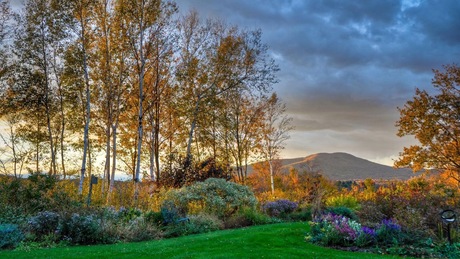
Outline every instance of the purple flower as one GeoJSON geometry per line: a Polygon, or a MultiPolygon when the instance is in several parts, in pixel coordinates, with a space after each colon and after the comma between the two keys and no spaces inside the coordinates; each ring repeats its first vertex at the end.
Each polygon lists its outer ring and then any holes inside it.
{"type": "Polygon", "coordinates": [[[377,235],[376,234],[375,230],[366,226],[363,226],[361,230],[364,234],[368,235],[373,237],[377,235]]]}
{"type": "Polygon", "coordinates": [[[263,207],[264,210],[271,216],[278,216],[285,213],[290,213],[294,211],[298,206],[298,204],[294,202],[287,200],[282,200],[284,199],[266,203],[263,207]]]}
{"type": "Polygon", "coordinates": [[[384,219],[383,221],[382,219],[381,227],[384,227],[388,229],[388,230],[397,231],[401,231],[401,226],[394,221],[393,219],[384,219]]]}

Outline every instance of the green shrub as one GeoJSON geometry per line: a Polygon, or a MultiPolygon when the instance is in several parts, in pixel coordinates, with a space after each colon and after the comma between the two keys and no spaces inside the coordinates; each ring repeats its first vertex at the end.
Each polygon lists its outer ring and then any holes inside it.
{"type": "Polygon", "coordinates": [[[24,213],[24,212],[20,207],[6,204],[2,204],[0,201],[0,224],[6,224],[6,223],[22,225],[27,223],[27,217],[28,215],[24,213]]]}
{"type": "Polygon", "coordinates": [[[97,220],[94,215],[81,215],[74,213],[68,218],[64,220],[60,227],[59,233],[63,236],[64,239],[72,244],[95,244],[104,241],[102,235],[100,221],[97,220]]]}
{"type": "Polygon", "coordinates": [[[259,212],[255,209],[249,208],[245,208],[241,210],[236,214],[231,217],[225,220],[224,225],[226,229],[238,228],[256,225],[260,225],[280,222],[281,220],[273,219],[265,214],[259,212]]]}
{"type": "Polygon", "coordinates": [[[346,195],[342,195],[342,194],[338,196],[333,196],[328,198],[325,203],[327,207],[344,207],[348,208],[352,210],[356,210],[360,208],[360,205],[357,198],[352,196],[346,195]]]}
{"type": "Polygon", "coordinates": [[[48,235],[55,232],[58,228],[60,220],[60,215],[57,213],[49,211],[42,211],[44,212],[40,212],[34,216],[29,218],[28,223],[28,230],[33,234],[38,236],[36,237],[39,237],[43,235],[48,235]]]}
{"type": "Polygon", "coordinates": [[[174,224],[181,221],[185,220],[186,218],[185,212],[183,208],[179,209],[173,202],[169,200],[165,200],[161,207],[161,213],[163,221],[162,224],[174,224]]]}
{"type": "Polygon", "coordinates": [[[160,212],[150,211],[146,213],[145,213],[144,217],[147,223],[148,222],[149,224],[153,224],[158,226],[162,226],[164,222],[164,218],[162,213],[160,212]]]}
{"type": "Polygon", "coordinates": [[[311,221],[312,219],[312,214],[311,207],[306,207],[308,208],[302,208],[299,210],[295,211],[290,214],[289,215],[289,219],[295,221],[311,221]]]}
{"type": "Polygon", "coordinates": [[[376,233],[376,237],[377,241],[380,245],[387,246],[391,246],[401,244],[404,238],[404,234],[401,228],[401,226],[394,221],[390,219],[388,220],[383,220],[381,224],[379,225],[375,231],[376,233]]]}
{"type": "Polygon", "coordinates": [[[128,222],[141,216],[143,212],[138,209],[134,208],[127,208],[121,207],[118,212],[118,216],[120,220],[127,222],[128,222]]]}
{"type": "Polygon", "coordinates": [[[17,225],[11,224],[0,224],[0,249],[3,249],[14,248],[24,239],[24,235],[23,234],[17,225]]]}
{"type": "Polygon", "coordinates": [[[218,217],[214,215],[207,214],[201,213],[203,214],[192,215],[186,220],[170,224],[169,223],[165,229],[165,236],[169,237],[173,237],[186,235],[204,233],[218,230],[224,228],[224,224],[218,217]]]}
{"type": "Polygon", "coordinates": [[[280,222],[278,221],[273,219],[266,215],[262,213],[261,213],[255,209],[249,208],[243,208],[239,214],[241,215],[253,225],[262,225],[276,222],[280,222]]]}
{"type": "Polygon", "coordinates": [[[358,218],[355,212],[349,208],[347,207],[328,207],[330,208],[326,208],[325,211],[327,213],[332,213],[336,215],[340,215],[351,219],[357,221],[358,219],[358,218]]]}
{"type": "Polygon", "coordinates": [[[192,234],[205,233],[218,230],[223,229],[224,224],[223,223],[220,219],[213,215],[207,214],[200,214],[196,215],[191,215],[189,218],[190,221],[186,224],[187,228],[187,234],[192,234]]]}
{"type": "Polygon", "coordinates": [[[122,232],[121,235],[121,239],[128,242],[135,242],[148,240],[157,239],[161,236],[161,232],[156,225],[149,224],[143,217],[138,217],[125,224],[121,228],[122,232]]]}
{"type": "Polygon", "coordinates": [[[167,193],[166,203],[170,201],[176,205],[178,209],[183,211],[188,214],[197,214],[204,213],[217,215],[220,219],[224,219],[232,215],[242,208],[246,207],[255,208],[257,201],[253,193],[248,187],[227,181],[223,179],[210,178],[203,182],[197,182],[189,186],[177,190],[173,190],[167,193]]]}
{"type": "Polygon", "coordinates": [[[447,243],[443,243],[436,246],[435,251],[440,255],[437,257],[442,258],[460,258],[460,243],[455,243],[451,244],[447,243]]]}

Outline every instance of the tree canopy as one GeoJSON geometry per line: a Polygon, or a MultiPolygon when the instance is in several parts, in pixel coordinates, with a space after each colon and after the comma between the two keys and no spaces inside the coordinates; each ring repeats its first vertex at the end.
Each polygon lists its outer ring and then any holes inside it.
{"type": "Polygon", "coordinates": [[[193,158],[194,165],[204,161],[214,161],[218,168],[236,167],[235,179],[242,182],[247,175],[247,165],[260,157],[261,147],[257,144],[275,128],[266,126],[277,118],[267,117],[272,87],[277,81],[276,74],[278,68],[262,41],[261,30],[242,29],[219,20],[203,19],[195,11],[179,17],[176,4],[169,1],[84,0],[80,1],[28,0],[17,14],[13,14],[5,1],[1,1],[0,33],[2,66],[8,63],[8,70],[1,66],[0,87],[0,119],[8,124],[9,132],[1,132],[6,148],[1,149],[0,162],[6,173],[10,167],[16,176],[27,171],[67,177],[80,177],[80,192],[86,176],[97,175],[103,179],[102,189],[112,192],[115,176],[128,175],[136,182],[144,179],[161,182],[161,177],[168,175],[166,171],[175,172],[179,162],[193,158]],[[7,115],[17,119],[8,120],[7,115]]]}
{"type": "Polygon", "coordinates": [[[404,148],[404,151],[400,154],[400,158],[395,162],[395,166],[400,167],[410,167],[415,171],[421,170],[425,168],[443,169],[456,181],[460,182],[460,68],[456,65],[446,65],[443,70],[434,70],[434,77],[432,80],[435,92],[432,94],[425,90],[416,89],[415,95],[412,100],[407,101],[403,108],[399,108],[400,114],[400,118],[395,125],[399,127],[398,136],[402,136],[413,135],[419,142],[419,144],[404,148]]]}

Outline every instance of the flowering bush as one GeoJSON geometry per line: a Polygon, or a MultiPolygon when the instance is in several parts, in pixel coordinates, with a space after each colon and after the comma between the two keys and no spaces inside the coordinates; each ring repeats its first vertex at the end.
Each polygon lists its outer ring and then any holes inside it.
{"type": "Polygon", "coordinates": [[[351,246],[366,247],[376,244],[385,247],[389,245],[396,245],[404,241],[404,234],[402,231],[401,226],[391,219],[383,220],[375,229],[362,225],[356,221],[344,216],[331,213],[327,213],[322,215],[310,224],[312,225],[310,235],[305,238],[312,242],[324,245],[351,246]]]}
{"type": "Polygon", "coordinates": [[[391,219],[384,219],[377,227],[375,231],[376,233],[377,242],[382,245],[396,245],[402,241],[403,237],[403,233],[401,229],[401,226],[391,219]]]}
{"type": "Polygon", "coordinates": [[[363,226],[356,240],[356,245],[359,247],[364,247],[369,246],[374,244],[376,240],[376,231],[373,229],[369,227],[365,226],[363,226]]]}
{"type": "Polygon", "coordinates": [[[298,204],[289,200],[281,199],[282,200],[278,200],[264,204],[263,209],[268,215],[275,217],[281,217],[294,211],[298,206],[298,204]]]}
{"type": "Polygon", "coordinates": [[[59,214],[54,212],[48,211],[43,211],[34,216],[29,218],[28,222],[29,230],[31,233],[39,236],[42,235],[46,235],[54,233],[57,229],[59,224],[60,218],[59,214]]]}
{"type": "Polygon", "coordinates": [[[307,236],[307,240],[324,245],[332,245],[349,246],[353,244],[355,240],[359,237],[362,231],[361,224],[344,216],[338,215],[332,213],[324,214],[314,221],[312,223],[311,235],[307,236]]]}

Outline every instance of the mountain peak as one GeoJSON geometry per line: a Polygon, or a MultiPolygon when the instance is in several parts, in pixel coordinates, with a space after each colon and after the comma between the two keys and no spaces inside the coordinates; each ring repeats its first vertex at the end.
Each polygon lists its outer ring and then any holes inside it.
{"type": "Polygon", "coordinates": [[[333,153],[321,153],[313,154],[303,158],[285,159],[281,159],[282,166],[281,170],[284,172],[288,172],[291,168],[301,171],[318,172],[332,180],[363,180],[369,178],[377,180],[386,180],[393,179],[406,180],[416,175],[409,169],[399,169],[369,161],[365,159],[357,157],[351,154],[342,152],[335,152],[333,153]]]}

